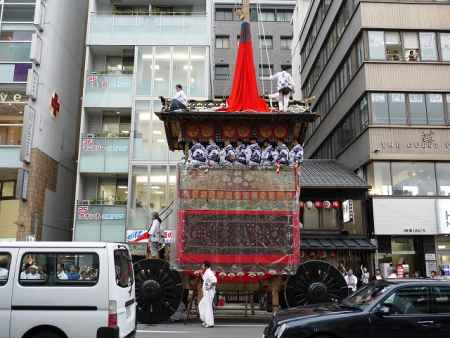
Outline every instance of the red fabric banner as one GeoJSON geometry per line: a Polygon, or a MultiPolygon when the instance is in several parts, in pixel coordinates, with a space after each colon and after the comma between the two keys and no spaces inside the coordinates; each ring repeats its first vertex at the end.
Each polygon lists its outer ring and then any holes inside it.
{"type": "Polygon", "coordinates": [[[231,112],[268,112],[269,108],[266,102],[260,97],[257,84],[253,55],[253,51],[251,38],[250,25],[248,22],[243,22],[241,28],[241,33],[238,53],[235,70],[233,78],[233,83],[231,93],[228,99],[228,106],[226,111],[231,112]]]}

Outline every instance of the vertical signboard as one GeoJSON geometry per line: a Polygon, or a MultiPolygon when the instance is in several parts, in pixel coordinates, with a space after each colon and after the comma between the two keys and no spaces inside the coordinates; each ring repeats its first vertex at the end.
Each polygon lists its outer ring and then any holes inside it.
{"type": "Polygon", "coordinates": [[[30,163],[31,159],[31,153],[33,140],[34,128],[36,114],[34,110],[31,106],[27,105],[26,104],[24,112],[24,126],[22,130],[22,145],[20,157],[21,161],[28,163],[30,163]]]}

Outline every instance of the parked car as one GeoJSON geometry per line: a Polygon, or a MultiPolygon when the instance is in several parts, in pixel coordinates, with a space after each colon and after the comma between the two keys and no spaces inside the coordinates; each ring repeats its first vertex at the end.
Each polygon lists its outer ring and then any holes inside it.
{"type": "Polygon", "coordinates": [[[446,281],[424,280],[404,280],[399,279],[373,282],[339,303],[311,305],[294,308],[275,313],[270,323],[265,329],[264,338],[393,338],[450,338],[450,283],[446,281]]]}
{"type": "Polygon", "coordinates": [[[0,244],[0,338],[111,338],[134,337],[136,332],[136,310],[133,269],[129,250],[126,245],[113,243],[48,242],[13,242],[0,244]]]}

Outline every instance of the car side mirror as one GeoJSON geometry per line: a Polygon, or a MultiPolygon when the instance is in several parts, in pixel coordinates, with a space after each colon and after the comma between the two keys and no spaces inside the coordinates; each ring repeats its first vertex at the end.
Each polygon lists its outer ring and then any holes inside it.
{"type": "Polygon", "coordinates": [[[377,317],[382,317],[386,316],[390,314],[390,308],[388,306],[382,305],[384,306],[381,306],[375,310],[375,315],[379,316],[377,317]]]}

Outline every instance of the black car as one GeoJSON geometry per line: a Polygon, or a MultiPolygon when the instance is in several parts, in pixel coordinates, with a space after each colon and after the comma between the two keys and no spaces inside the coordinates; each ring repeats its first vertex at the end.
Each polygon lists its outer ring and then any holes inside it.
{"type": "Polygon", "coordinates": [[[387,338],[450,338],[450,282],[431,280],[399,280],[378,281],[368,285],[347,298],[340,303],[321,304],[297,307],[275,313],[269,325],[265,329],[263,338],[387,338]]]}

